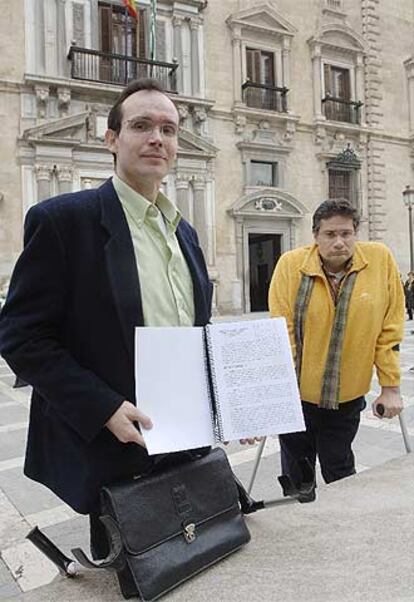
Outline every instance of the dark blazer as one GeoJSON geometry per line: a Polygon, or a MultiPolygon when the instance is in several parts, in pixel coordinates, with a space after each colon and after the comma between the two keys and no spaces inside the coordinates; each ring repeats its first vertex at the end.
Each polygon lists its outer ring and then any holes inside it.
{"type": "MultiPolygon", "coordinates": [[[[28,212],[25,224],[24,249],[15,266],[6,303],[0,317],[0,352],[16,374],[33,387],[28,438],[24,471],[27,476],[44,484],[80,513],[96,511],[100,485],[149,469],[152,463],[145,450],[134,444],[121,444],[103,425],[125,399],[135,403],[133,354],[135,325],[144,325],[139,282],[132,241],[124,213],[110,179],[101,188],[63,195],[40,203],[28,212]]],[[[182,219],[177,230],[177,237],[191,273],[194,291],[195,325],[204,325],[210,320],[212,287],[195,230],[182,219]]]]}

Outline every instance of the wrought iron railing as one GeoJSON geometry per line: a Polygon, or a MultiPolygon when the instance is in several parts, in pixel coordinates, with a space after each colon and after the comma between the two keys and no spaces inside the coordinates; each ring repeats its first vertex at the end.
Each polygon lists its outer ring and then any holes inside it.
{"type": "Polygon", "coordinates": [[[246,81],[242,86],[243,101],[245,102],[248,107],[280,112],[287,112],[287,96],[288,88],[284,87],[278,87],[246,81]]]}
{"type": "Polygon", "coordinates": [[[99,51],[72,46],[69,52],[68,58],[71,62],[71,77],[75,79],[106,83],[124,85],[130,81],[138,78],[151,77],[160,81],[166,91],[177,92],[177,81],[176,72],[179,64],[155,61],[99,51]]]}
{"type": "Polygon", "coordinates": [[[364,104],[360,101],[349,101],[339,98],[327,95],[322,100],[322,105],[326,119],[330,120],[350,123],[355,124],[361,124],[361,108],[364,104]]]}

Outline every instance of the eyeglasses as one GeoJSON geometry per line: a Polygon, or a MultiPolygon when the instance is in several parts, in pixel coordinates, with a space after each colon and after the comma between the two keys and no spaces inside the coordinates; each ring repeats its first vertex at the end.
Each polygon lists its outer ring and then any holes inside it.
{"type": "Polygon", "coordinates": [[[161,136],[168,138],[173,138],[177,136],[178,132],[178,126],[173,123],[167,122],[162,123],[158,125],[154,123],[151,119],[143,118],[137,118],[135,119],[130,119],[125,122],[128,126],[129,129],[135,133],[144,135],[148,136],[154,132],[158,127],[161,136]]]}

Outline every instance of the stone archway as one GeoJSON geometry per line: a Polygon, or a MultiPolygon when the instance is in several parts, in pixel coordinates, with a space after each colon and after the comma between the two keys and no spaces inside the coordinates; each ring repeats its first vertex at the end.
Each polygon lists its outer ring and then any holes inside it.
{"type": "Polygon", "coordinates": [[[270,188],[252,192],[238,199],[228,211],[235,221],[236,249],[236,267],[237,277],[233,284],[233,296],[234,311],[248,313],[252,311],[262,311],[266,310],[267,289],[274,266],[280,254],[296,246],[296,229],[297,223],[307,212],[305,206],[293,196],[286,192],[270,188]]]}

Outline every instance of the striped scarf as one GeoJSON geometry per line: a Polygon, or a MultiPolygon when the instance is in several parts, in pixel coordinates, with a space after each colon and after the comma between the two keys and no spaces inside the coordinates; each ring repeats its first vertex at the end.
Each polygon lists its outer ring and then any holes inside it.
{"type": "MultiPolygon", "coordinates": [[[[337,300],[327,359],[322,382],[321,396],[319,407],[327,409],[338,409],[338,403],[340,387],[340,370],[342,350],[348,309],[351,296],[358,272],[351,272],[345,278],[337,300]]],[[[304,333],[306,315],[314,284],[315,277],[303,274],[295,303],[294,328],[296,351],[296,371],[299,384],[302,364],[304,333]]]]}

